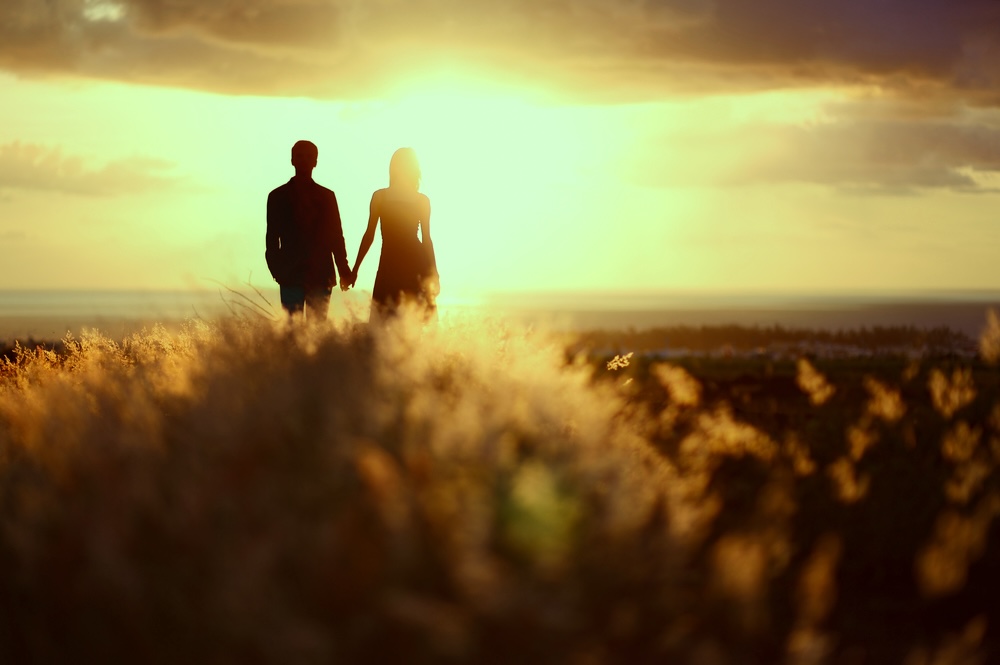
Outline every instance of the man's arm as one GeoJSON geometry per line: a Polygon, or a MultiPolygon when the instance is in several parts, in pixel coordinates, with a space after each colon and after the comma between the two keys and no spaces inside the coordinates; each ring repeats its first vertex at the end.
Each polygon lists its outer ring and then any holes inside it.
{"type": "Polygon", "coordinates": [[[353,281],[352,274],[348,262],[345,241],[342,226],[342,222],[337,201],[335,194],[331,191],[330,197],[331,203],[331,217],[330,221],[331,227],[330,231],[331,235],[331,249],[340,278],[341,284],[351,284],[353,281]]]}
{"type": "Polygon", "coordinates": [[[266,246],[265,253],[265,259],[269,270],[275,281],[281,283],[279,278],[282,273],[282,261],[280,237],[281,223],[281,211],[276,190],[268,194],[266,220],[267,224],[265,242],[266,246]]]}

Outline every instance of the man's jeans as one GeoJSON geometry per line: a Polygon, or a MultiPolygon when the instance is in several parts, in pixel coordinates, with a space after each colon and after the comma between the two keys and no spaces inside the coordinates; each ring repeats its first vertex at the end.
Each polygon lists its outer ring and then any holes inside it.
{"type": "Polygon", "coordinates": [[[294,317],[305,312],[306,320],[310,322],[319,322],[327,320],[332,288],[308,289],[301,287],[280,286],[280,298],[282,306],[290,316],[294,317]]]}

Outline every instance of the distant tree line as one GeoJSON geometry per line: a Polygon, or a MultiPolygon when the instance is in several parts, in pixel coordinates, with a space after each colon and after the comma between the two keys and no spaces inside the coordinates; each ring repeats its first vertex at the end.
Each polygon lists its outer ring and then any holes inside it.
{"type": "Polygon", "coordinates": [[[621,349],[639,352],[647,352],[666,349],[685,349],[697,352],[707,352],[728,348],[738,351],[750,351],[761,348],[770,349],[811,345],[824,345],[855,348],[873,351],[901,348],[923,349],[932,353],[948,353],[976,348],[975,341],[965,334],[947,327],[922,328],[915,326],[879,326],[840,330],[821,330],[783,327],[779,325],[765,327],[732,325],[696,326],[683,325],[642,330],[596,330],[580,334],[573,346],[575,350],[596,349],[621,349]]]}

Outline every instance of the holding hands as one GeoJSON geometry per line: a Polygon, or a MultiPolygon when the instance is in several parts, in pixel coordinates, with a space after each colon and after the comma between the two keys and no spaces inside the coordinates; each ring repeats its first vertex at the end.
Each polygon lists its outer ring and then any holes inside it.
{"type": "Polygon", "coordinates": [[[352,269],[346,274],[341,275],[340,285],[341,291],[346,291],[355,285],[357,277],[357,266],[353,269],[352,269]]]}
{"type": "Polygon", "coordinates": [[[341,275],[340,284],[340,290],[346,292],[349,288],[353,287],[356,281],[356,275],[354,270],[351,270],[349,273],[341,275]]]}

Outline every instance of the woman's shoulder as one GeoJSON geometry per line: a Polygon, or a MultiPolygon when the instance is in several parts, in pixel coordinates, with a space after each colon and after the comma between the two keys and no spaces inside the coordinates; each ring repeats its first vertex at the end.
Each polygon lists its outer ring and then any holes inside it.
{"type": "Polygon", "coordinates": [[[430,210],[430,202],[429,197],[425,194],[421,192],[417,192],[416,197],[416,202],[419,208],[425,213],[430,210]]]}
{"type": "Polygon", "coordinates": [[[387,187],[376,192],[375,194],[386,201],[398,202],[409,205],[415,204],[425,206],[429,204],[429,198],[424,194],[415,190],[396,187],[387,187]]]}

